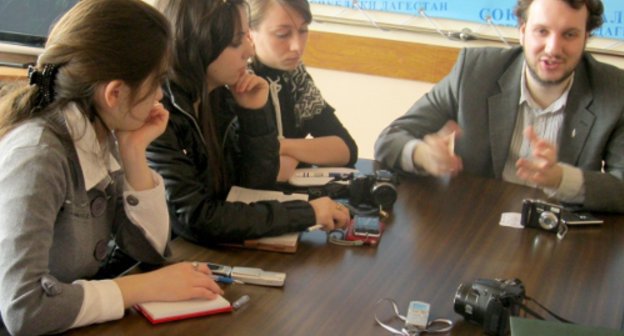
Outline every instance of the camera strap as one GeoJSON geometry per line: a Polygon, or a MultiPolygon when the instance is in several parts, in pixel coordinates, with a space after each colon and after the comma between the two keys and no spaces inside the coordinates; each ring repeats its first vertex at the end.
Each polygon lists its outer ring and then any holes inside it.
{"type": "MultiPolygon", "coordinates": [[[[410,332],[404,328],[397,329],[382,322],[378,317],[376,311],[374,315],[376,323],[394,335],[409,336],[413,336],[423,334],[429,334],[446,333],[450,331],[453,326],[453,322],[448,319],[436,319],[428,321],[426,329],[415,332],[410,332]]],[[[375,305],[376,309],[380,303],[387,302],[391,303],[394,313],[393,317],[397,317],[404,322],[406,321],[406,317],[400,314],[398,307],[396,303],[393,299],[387,298],[381,298],[375,305]]]]}
{"type": "MultiPolygon", "coordinates": [[[[575,323],[562,317],[553,312],[540,303],[536,300],[530,297],[526,296],[524,298],[529,301],[533,302],[557,320],[561,322],[573,324],[575,323]]],[[[529,314],[533,316],[538,319],[545,320],[545,318],[530,308],[522,302],[517,302],[518,306],[523,309],[529,314]]]]}
{"type": "Polygon", "coordinates": [[[355,240],[351,241],[345,240],[345,234],[344,230],[337,229],[330,232],[327,236],[328,242],[332,244],[343,246],[362,246],[364,245],[364,241],[359,240],[355,240]]]}

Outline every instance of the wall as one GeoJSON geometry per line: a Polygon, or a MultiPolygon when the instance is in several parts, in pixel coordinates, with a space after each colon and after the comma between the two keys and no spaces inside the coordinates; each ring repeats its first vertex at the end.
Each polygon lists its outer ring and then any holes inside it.
{"type": "Polygon", "coordinates": [[[406,112],[409,107],[422,95],[430,89],[433,84],[426,82],[400,79],[316,68],[308,68],[309,71],[326,100],[334,107],[339,118],[352,135],[358,145],[360,157],[372,159],[374,142],[382,129],[395,119],[406,112]]]}

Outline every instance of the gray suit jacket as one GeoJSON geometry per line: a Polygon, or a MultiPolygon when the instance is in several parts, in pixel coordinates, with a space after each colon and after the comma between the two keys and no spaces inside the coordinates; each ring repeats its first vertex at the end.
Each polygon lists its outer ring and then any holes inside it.
{"type": "Polygon", "coordinates": [[[84,292],[81,285],[72,282],[79,279],[90,279],[106,262],[107,254],[106,244],[113,236],[120,247],[137,260],[160,264],[165,259],[151,245],[145,237],[143,230],[129,221],[123,205],[129,202],[123,198],[124,177],[121,170],[111,175],[113,182],[105,188],[98,186],[85,191],[83,175],[74,145],[71,141],[66,141],[67,131],[62,120],[57,120],[56,129],[66,134],[61,136],[52,130],[43,120],[35,119],[19,126],[0,139],[0,239],[0,313],[5,326],[12,335],[30,335],[59,332],[69,328],[76,318],[82,305],[84,292]]]}
{"type": "MultiPolygon", "coordinates": [[[[407,142],[437,131],[449,120],[456,120],[463,130],[462,136],[455,144],[456,153],[462,157],[466,173],[488,177],[501,178],[514,128],[520,95],[520,81],[524,60],[522,48],[509,49],[487,48],[474,48],[462,50],[452,72],[412,106],[406,114],[396,120],[382,132],[375,146],[375,158],[391,168],[400,170],[401,151],[407,142]]],[[[576,70],[574,81],[566,106],[559,151],[559,161],[582,168],[586,192],[583,207],[590,210],[624,212],[624,70],[596,61],[590,54],[585,54],[576,70]]]]}

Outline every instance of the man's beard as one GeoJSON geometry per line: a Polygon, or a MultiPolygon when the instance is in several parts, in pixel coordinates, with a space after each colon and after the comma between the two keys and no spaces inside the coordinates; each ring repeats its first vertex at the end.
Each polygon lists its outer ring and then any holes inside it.
{"type": "Polygon", "coordinates": [[[568,80],[573,73],[576,67],[576,66],[571,69],[560,78],[559,79],[551,80],[545,80],[541,78],[536,70],[533,65],[528,62],[527,61],[527,65],[529,72],[530,76],[541,85],[544,86],[555,86],[560,84],[568,80]]]}

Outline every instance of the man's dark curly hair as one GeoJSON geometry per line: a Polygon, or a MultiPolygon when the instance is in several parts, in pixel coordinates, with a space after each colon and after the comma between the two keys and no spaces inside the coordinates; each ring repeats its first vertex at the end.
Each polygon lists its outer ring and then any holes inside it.
{"type": "MultiPolygon", "coordinates": [[[[584,6],[588,9],[588,16],[586,26],[586,30],[589,34],[595,29],[599,27],[603,24],[603,17],[604,7],[601,0],[559,0],[566,3],[571,7],[578,10],[584,6]]],[[[520,26],[527,21],[528,9],[534,0],[518,0],[514,13],[518,19],[520,26]]]]}

